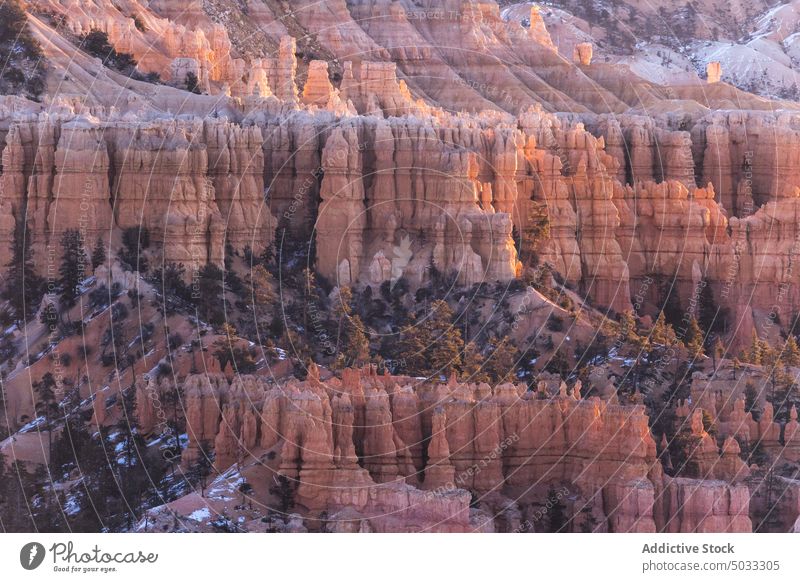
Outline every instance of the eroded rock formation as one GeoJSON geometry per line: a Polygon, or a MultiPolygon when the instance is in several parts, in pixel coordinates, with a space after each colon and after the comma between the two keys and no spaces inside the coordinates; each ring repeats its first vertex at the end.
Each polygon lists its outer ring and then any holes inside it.
{"type": "MultiPolygon", "coordinates": [[[[554,396],[543,396],[512,384],[419,384],[409,377],[377,375],[373,369],[346,370],[343,378],[320,382],[313,368],[308,380],[276,384],[257,377],[189,376],[185,383],[189,444],[183,460],[188,467],[202,454],[213,456],[215,469],[221,473],[232,466],[260,465],[267,454],[275,471],[295,485],[297,507],[306,517],[326,510],[340,530],[403,531],[430,528],[440,531],[502,530],[535,510],[556,489],[565,488],[564,503],[580,517],[591,513],[597,531],[750,531],[746,487],[730,484],[743,478],[739,464],[729,459],[736,444],[727,442],[720,455],[715,445],[698,456],[714,471],[703,479],[674,479],[664,476],[643,406],[620,406],[598,398],[580,399],[580,387],[568,394],[565,386],[554,396]],[[470,493],[478,499],[478,507],[469,513],[470,493]],[[512,506],[519,517],[509,517],[512,506]]],[[[139,414],[144,425],[151,414],[145,402],[139,414]]]]}
{"type": "MultiPolygon", "coordinates": [[[[329,280],[376,286],[399,273],[414,285],[424,284],[429,265],[457,274],[459,284],[510,280],[522,272],[511,233],[528,233],[531,202],[547,207],[550,235],[540,254],[568,282],[600,304],[618,312],[628,310],[646,278],[674,279],[683,298],[705,284],[726,312],[739,344],[768,320],[774,285],[787,287],[783,321],[800,306],[792,258],[796,229],[800,119],[793,110],[771,107],[715,80],[719,71],[708,70],[714,89],[700,94],[688,86],[658,87],[610,65],[591,63],[591,43],[574,45],[575,64],[560,57],[535,6],[526,27],[503,19],[495,3],[455,2],[419,6],[394,3],[299,3],[292,18],[317,39],[323,59],[298,59],[302,49],[267,6],[250,15],[261,27],[250,48],[232,44],[230,23],[217,24],[196,5],[184,12],[160,3],[112,13],[87,0],[72,12],[54,7],[74,34],[103,29],[117,50],[132,52],[143,72],[157,72],[178,88],[192,71],[208,95],[191,95],[170,87],[127,82],[78,51],[65,61],[70,45],[39,18],[31,23],[54,67],[65,74],[61,91],[42,106],[7,97],[0,109],[2,151],[0,257],[7,261],[13,230],[24,219],[37,254],[85,217],[87,241],[102,231],[142,225],[151,230],[156,261],[220,264],[226,242],[238,251],[266,246],[280,221],[298,236],[315,236],[319,269],[329,280]],[[677,99],[698,104],[678,113],[660,105],[677,99]],[[321,27],[321,17],[336,25],[321,27]]],[[[659,299],[651,289],[642,310],[651,316],[659,299]]]]}

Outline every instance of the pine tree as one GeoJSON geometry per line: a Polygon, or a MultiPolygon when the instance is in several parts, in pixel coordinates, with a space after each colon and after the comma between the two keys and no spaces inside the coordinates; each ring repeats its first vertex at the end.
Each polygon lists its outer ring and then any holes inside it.
{"type": "Polygon", "coordinates": [[[703,333],[696,319],[692,317],[687,328],[686,339],[686,345],[689,356],[692,361],[698,361],[704,354],[704,350],[703,333]]]}
{"type": "Polygon", "coordinates": [[[625,311],[620,316],[620,336],[624,342],[635,343],[638,336],[636,326],[636,319],[632,311],[625,311]]]}
{"type": "Polygon", "coordinates": [[[91,259],[92,265],[93,270],[95,270],[101,265],[105,263],[107,258],[106,248],[104,243],[102,237],[98,236],[95,243],[92,253],[91,259]]]}
{"type": "Polygon", "coordinates": [[[151,482],[157,482],[161,473],[157,463],[147,464],[148,450],[138,422],[135,397],[135,382],[119,397],[120,416],[115,428],[117,434],[114,450],[119,452],[120,457],[117,461],[116,466],[118,473],[120,489],[124,503],[122,510],[126,525],[130,528],[141,509],[142,499],[151,482]]]}
{"type": "Polygon", "coordinates": [[[308,330],[309,309],[320,309],[322,302],[318,283],[314,272],[308,268],[304,268],[301,275],[301,293],[303,324],[303,329],[308,330]]]}
{"type": "MultiPolygon", "coordinates": [[[[269,270],[271,268],[275,266],[275,261],[274,244],[266,245],[260,254],[259,254],[257,259],[257,263],[269,270]]],[[[277,235],[277,228],[276,233],[277,235]]]]}
{"type": "Polygon", "coordinates": [[[800,349],[794,336],[790,334],[785,344],[783,358],[784,362],[789,366],[795,367],[800,365],[800,349]]]}
{"type": "Polygon", "coordinates": [[[285,328],[282,340],[282,344],[287,346],[287,348],[291,349],[295,375],[300,379],[304,378],[307,372],[307,366],[309,362],[314,361],[312,356],[314,355],[307,341],[305,336],[300,334],[289,328],[285,328]]]}
{"type": "Polygon", "coordinates": [[[192,71],[187,72],[185,83],[187,92],[188,91],[195,94],[201,94],[198,76],[192,71]]]}
{"type": "Polygon", "coordinates": [[[119,259],[130,269],[144,274],[148,271],[148,262],[144,252],[150,247],[150,237],[149,228],[135,226],[124,229],[122,235],[122,243],[123,247],[119,254],[119,259]]]}
{"type": "Polygon", "coordinates": [[[710,284],[705,284],[700,291],[699,299],[698,322],[707,335],[713,332],[720,332],[724,330],[728,313],[727,308],[719,308],[714,297],[713,291],[710,284]]]}
{"type": "Polygon", "coordinates": [[[465,347],[463,359],[463,363],[461,379],[466,382],[472,382],[479,383],[483,382],[488,383],[491,379],[485,368],[485,363],[484,358],[480,351],[474,342],[469,342],[465,347]]]}
{"type": "Polygon", "coordinates": [[[83,478],[80,486],[73,489],[74,495],[73,499],[78,509],[72,524],[74,531],[96,532],[106,527],[111,532],[119,527],[119,516],[122,505],[120,498],[119,479],[116,473],[116,456],[114,452],[115,444],[109,436],[110,430],[106,427],[100,427],[98,438],[91,441],[89,452],[80,458],[80,468],[83,478]]]}
{"type": "Polygon", "coordinates": [[[0,69],[0,90],[3,94],[23,96],[38,101],[40,94],[45,90],[46,59],[40,44],[33,35],[23,3],[18,0],[4,0],[0,5],[0,53],[3,65],[0,69]]]}
{"type": "Polygon", "coordinates": [[[44,294],[44,280],[37,275],[32,258],[32,243],[30,239],[30,232],[23,221],[18,221],[14,233],[11,250],[11,257],[6,274],[6,283],[2,297],[8,301],[15,319],[20,326],[37,310],[44,294]]]}
{"type": "Polygon", "coordinates": [[[278,498],[279,504],[278,509],[280,513],[288,517],[288,513],[295,505],[295,487],[292,481],[284,475],[281,474],[276,477],[273,477],[274,485],[270,486],[269,493],[278,498]]]}
{"type": "Polygon", "coordinates": [[[670,346],[676,343],[677,339],[674,330],[670,324],[666,322],[666,320],[663,310],[659,315],[650,333],[650,341],[654,344],[662,346],[670,346]]]}
{"type": "Polygon", "coordinates": [[[12,533],[17,531],[14,521],[17,517],[13,512],[11,506],[11,500],[13,496],[15,486],[17,486],[17,482],[10,473],[7,467],[6,455],[0,449],[0,531],[7,533],[12,533]]]}
{"type": "Polygon", "coordinates": [[[779,367],[782,363],[782,359],[783,355],[781,351],[772,347],[767,341],[763,340],[760,343],[762,365],[771,368],[779,367]]]}
{"type": "Polygon", "coordinates": [[[771,389],[770,396],[774,398],[774,396],[778,382],[779,373],[782,362],[782,354],[780,350],[773,348],[766,340],[761,342],[762,363],[770,377],[771,389]]]}
{"type": "Polygon", "coordinates": [[[501,339],[494,337],[488,341],[488,354],[486,366],[488,375],[495,384],[499,384],[515,380],[515,370],[518,359],[519,352],[508,337],[509,336],[505,336],[501,339]]]}
{"type": "Polygon", "coordinates": [[[405,362],[406,367],[409,373],[413,375],[428,375],[429,363],[426,358],[427,349],[430,344],[430,339],[427,327],[422,323],[418,324],[412,315],[410,324],[406,326],[401,330],[400,339],[398,343],[398,360],[405,362]]]}
{"type": "Polygon", "coordinates": [[[44,422],[44,427],[47,431],[48,435],[48,459],[52,458],[54,423],[58,415],[59,407],[57,397],[55,391],[58,387],[54,377],[51,372],[47,372],[42,376],[41,380],[33,384],[33,389],[36,396],[36,401],[35,408],[37,415],[43,418],[44,422]]]}
{"type": "MultiPolygon", "coordinates": [[[[185,418],[181,410],[183,401],[184,393],[182,386],[178,385],[172,385],[161,394],[165,409],[169,410],[169,416],[167,423],[172,438],[172,442],[168,443],[171,448],[173,454],[173,458],[176,459],[181,455],[181,447],[180,436],[185,428],[185,418]]],[[[170,468],[174,470],[174,462],[170,468]]]]}
{"type": "Polygon", "coordinates": [[[277,305],[277,297],[273,289],[274,279],[270,272],[262,264],[256,264],[252,269],[249,277],[249,281],[250,300],[252,301],[256,330],[267,329],[267,322],[275,317],[274,311],[277,305]]]}
{"type": "Polygon", "coordinates": [[[661,289],[663,299],[661,310],[665,317],[666,322],[673,326],[680,326],[684,316],[684,311],[681,306],[675,281],[677,280],[677,272],[667,281],[663,282],[661,289]]]}
{"type": "Polygon", "coordinates": [[[92,438],[86,424],[87,416],[80,408],[81,397],[78,388],[72,390],[65,400],[64,410],[66,417],[63,429],[54,440],[52,454],[50,458],[50,466],[53,471],[65,474],[78,467],[80,463],[89,455],[92,448],[92,438]]]}
{"type": "Polygon", "coordinates": [[[213,465],[212,461],[213,453],[208,443],[201,442],[197,460],[190,468],[187,475],[188,480],[193,484],[199,485],[200,491],[200,496],[204,497],[206,488],[208,484],[208,478],[212,471],[213,465]]]}
{"type": "Polygon", "coordinates": [[[221,369],[225,369],[229,362],[232,364],[235,371],[240,374],[249,374],[255,370],[255,361],[249,349],[245,348],[241,345],[241,339],[237,334],[236,327],[227,322],[222,325],[222,337],[218,338],[212,346],[214,350],[212,353],[219,363],[221,369]]]}
{"type": "Polygon", "coordinates": [[[208,263],[201,268],[199,272],[198,288],[199,294],[197,302],[201,317],[213,325],[217,325],[223,322],[225,317],[223,308],[225,301],[225,297],[223,283],[223,272],[216,264],[208,263]]]}
{"type": "Polygon", "coordinates": [[[754,412],[754,419],[757,420],[755,413],[756,407],[758,403],[758,399],[759,393],[756,388],[752,381],[748,380],[746,383],[744,394],[745,398],[745,412],[754,412]]]}
{"type": "Polygon", "coordinates": [[[253,487],[246,481],[244,481],[239,485],[238,490],[242,496],[242,501],[241,505],[244,506],[246,497],[248,500],[249,506],[252,511],[252,499],[253,487]]]}
{"type": "Polygon", "coordinates": [[[7,459],[0,450],[0,530],[6,533],[21,533],[34,531],[36,526],[32,519],[32,514],[30,503],[33,493],[34,485],[31,478],[31,474],[24,463],[16,460],[7,465],[7,459]]]}
{"type": "Polygon", "coordinates": [[[714,418],[711,413],[705,410],[702,410],[702,419],[703,427],[706,432],[713,437],[716,437],[718,430],[717,424],[714,418]]]}
{"type": "Polygon", "coordinates": [[[572,370],[569,359],[564,350],[559,348],[553,352],[545,367],[545,370],[553,374],[558,374],[561,378],[565,378],[569,376],[572,370]]]}
{"type": "Polygon", "coordinates": [[[336,329],[336,338],[337,346],[340,345],[346,322],[352,313],[352,306],[353,300],[351,288],[347,286],[342,286],[339,290],[338,297],[333,306],[332,315],[336,329]]]}
{"type": "Polygon", "coordinates": [[[399,359],[405,361],[409,373],[432,377],[445,376],[462,371],[462,356],[464,352],[464,343],[460,330],[452,324],[453,313],[446,301],[438,300],[431,305],[429,313],[417,324],[412,316],[412,323],[402,329],[399,345],[399,359]]]}
{"type": "Polygon", "coordinates": [[[763,345],[756,332],[753,328],[751,340],[751,344],[748,356],[750,364],[760,365],[762,364],[763,354],[763,345]]]}
{"type": "Polygon", "coordinates": [[[426,323],[429,328],[429,335],[431,342],[427,350],[427,357],[430,364],[430,373],[434,375],[442,375],[449,376],[452,372],[460,370],[462,363],[461,356],[464,350],[464,344],[460,330],[452,324],[453,313],[446,301],[438,300],[431,305],[431,313],[426,323]]]}
{"type": "Polygon", "coordinates": [[[53,486],[51,474],[45,466],[39,464],[34,471],[32,478],[31,512],[33,520],[36,524],[36,528],[38,532],[55,533],[66,532],[68,529],[63,508],[65,501],[63,492],[59,491],[53,486]]]}
{"type": "Polygon", "coordinates": [[[69,229],[64,232],[61,239],[61,244],[63,251],[62,259],[59,271],[59,284],[61,288],[61,305],[67,308],[74,306],[80,293],[79,286],[86,276],[86,267],[88,263],[79,231],[75,229],[69,229]]]}
{"type": "Polygon", "coordinates": [[[339,299],[334,308],[334,316],[338,323],[337,345],[338,349],[335,366],[338,370],[347,367],[357,367],[365,364],[369,361],[370,353],[369,340],[363,323],[359,316],[353,313],[352,306],[352,292],[349,287],[341,287],[339,293],[339,299]]]}
{"type": "Polygon", "coordinates": [[[725,347],[718,335],[712,349],[713,365],[716,370],[718,361],[721,365],[725,352],[725,347]]]}
{"type": "Polygon", "coordinates": [[[250,274],[249,280],[252,297],[255,306],[260,307],[271,307],[277,299],[277,297],[273,289],[274,283],[274,278],[263,265],[257,263],[253,268],[250,274]]]}

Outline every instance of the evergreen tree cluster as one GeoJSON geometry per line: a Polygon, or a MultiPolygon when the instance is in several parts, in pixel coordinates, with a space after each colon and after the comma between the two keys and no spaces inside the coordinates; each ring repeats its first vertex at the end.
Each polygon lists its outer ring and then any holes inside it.
{"type": "Polygon", "coordinates": [[[33,248],[29,230],[23,221],[18,221],[13,235],[10,261],[6,266],[6,281],[2,291],[2,298],[8,301],[11,312],[10,317],[20,325],[28,321],[37,310],[45,293],[45,280],[37,273],[33,260],[32,252],[33,248]]]}
{"type": "Polygon", "coordinates": [[[156,73],[142,74],[137,70],[137,62],[131,53],[118,52],[110,42],[107,33],[98,29],[93,29],[79,38],[79,47],[92,56],[100,59],[103,65],[135,80],[156,83],[160,83],[160,76],[156,73]]]}
{"type": "Polygon", "coordinates": [[[4,0],[0,5],[0,94],[21,95],[37,101],[45,88],[46,60],[40,45],[31,32],[23,6],[19,0],[4,0]]]}
{"type": "Polygon", "coordinates": [[[41,430],[47,430],[50,437],[49,464],[33,470],[19,461],[8,466],[0,453],[0,532],[69,532],[128,531],[141,520],[148,508],[170,501],[180,492],[166,476],[173,465],[154,447],[148,447],[136,420],[134,391],[131,387],[118,396],[117,405],[118,422],[110,428],[103,428],[94,436],[89,432],[88,423],[92,411],[81,409],[79,393],[75,389],[59,404],[54,403],[52,379],[44,379],[36,385],[37,411],[46,420],[41,430]]]}
{"type": "Polygon", "coordinates": [[[398,349],[400,358],[408,368],[406,373],[433,378],[449,377],[454,374],[467,381],[498,383],[515,380],[516,367],[519,360],[519,351],[508,337],[490,337],[482,349],[474,340],[465,344],[460,330],[454,323],[454,313],[446,301],[440,299],[433,302],[428,311],[412,319],[411,323],[402,329],[398,349]]]}

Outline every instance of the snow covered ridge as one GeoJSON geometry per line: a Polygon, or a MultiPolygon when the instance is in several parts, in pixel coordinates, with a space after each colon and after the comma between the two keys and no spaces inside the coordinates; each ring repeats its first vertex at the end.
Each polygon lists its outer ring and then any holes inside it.
{"type": "MultiPolygon", "coordinates": [[[[712,62],[720,62],[722,70],[722,81],[766,97],[797,100],[800,95],[800,0],[782,3],[771,8],[761,7],[758,2],[749,2],[744,7],[733,3],[725,9],[732,13],[718,12],[718,7],[699,2],[693,4],[689,15],[686,6],[677,11],[685,16],[686,26],[676,26],[677,13],[670,16],[661,13],[648,15],[645,8],[627,0],[616,2],[592,2],[592,9],[567,0],[540,3],[542,17],[560,54],[570,59],[575,45],[582,42],[593,42],[596,61],[629,65],[634,73],[654,83],[670,85],[692,83],[704,78],[707,65],[712,62]],[[634,40],[630,45],[617,34],[620,22],[625,22],[634,40]],[[720,20],[727,19],[733,23],[726,27],[720,26],[720,20]],[[639,17],[631,19],[627,15],[636,13],[639,17]]],[[[506,3],[501,13],[505,20],[524,22],[533,2],[506,3]]]]}

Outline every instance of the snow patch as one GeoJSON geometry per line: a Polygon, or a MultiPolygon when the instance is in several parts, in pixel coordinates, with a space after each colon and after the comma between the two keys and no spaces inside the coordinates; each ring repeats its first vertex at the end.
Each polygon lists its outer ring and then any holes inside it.
{"type": "Polygon", "coordinates": [[[187,516],[187,518],[196,521],[201,522],[210,518],[211,515],[209,509],[206,507],[195,510],[187,516]]]}

